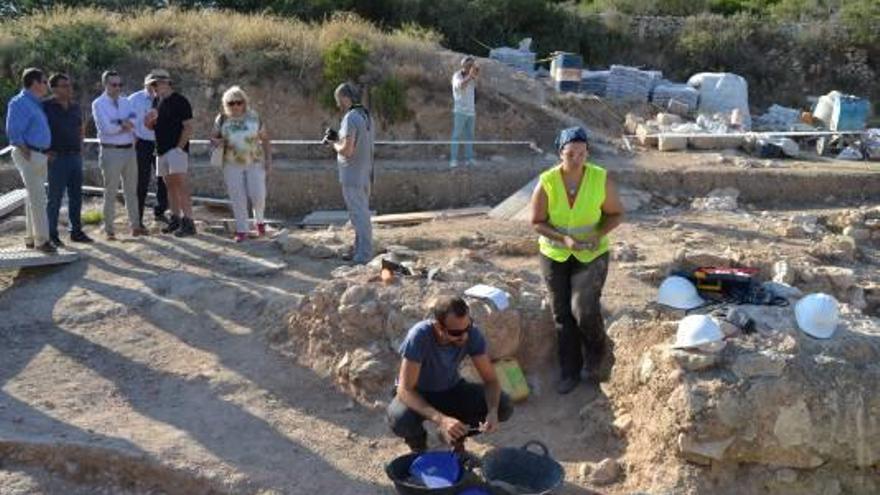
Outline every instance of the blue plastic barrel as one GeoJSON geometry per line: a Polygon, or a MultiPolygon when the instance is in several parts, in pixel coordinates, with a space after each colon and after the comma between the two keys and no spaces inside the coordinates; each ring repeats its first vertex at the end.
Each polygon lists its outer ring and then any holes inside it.
{"type": "Polygon", "coordinates": [[[843,95],[835,102],[834,115],[832,119],[832,130],[841,131],[856,131],[865,129],[867,119],[870,113],[870,104],[868,100],[850,95],[843,95]]]}

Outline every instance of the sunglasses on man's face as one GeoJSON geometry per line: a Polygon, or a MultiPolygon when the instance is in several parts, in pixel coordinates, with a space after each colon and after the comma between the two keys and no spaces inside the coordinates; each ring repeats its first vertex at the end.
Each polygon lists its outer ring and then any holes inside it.
{"type": "Polygon", "coordinates": [[[120,88],[124,86],[124,83],[118,82],[120,83],[109,83],[110,88],[111,87],[120,88]]]}
{"type": "Polygon", "coordinates": [[[453,338],[459,338],[469,333],[473,327],[473,322],[471,321],[466,328],[462,329],[451,329],[444,326],[445,331],[447,335],[453,338]]]}
{"type": "Polygon", "coordinates": [[[226,103],[228,107],[229,106],[239,106],[244,105],[244,101],[240,100],[235,100],[237,101],[229,101],[226,103]]]}

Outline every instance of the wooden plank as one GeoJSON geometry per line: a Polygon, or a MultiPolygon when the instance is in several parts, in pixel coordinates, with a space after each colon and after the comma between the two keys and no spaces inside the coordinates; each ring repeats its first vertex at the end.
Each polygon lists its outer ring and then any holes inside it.
{"type": "Polygon", "coordinates": [[[9,192],[0,197],[0,218],[5,217],[24,205],[26,201],[27,195],[26,189],[17,189],[9,192]]]}
{"type": "Polygon", "coordinates": [[[438,220],[479,216],[486,215],[492,209],[485,206],[476,207],[418,212],[394,214],[389,214],[372,217],[372,223],[388,225],[391,224],[415,224],[438,220]]]}
{"type": "Polygon", "coordinates": [[[0,270],[5,270],[70,263],[79,259],[79,253],[71,251],[60,251],[56,254],[48,254],[32,249],[21,248],[19,249],[6,249],[0,250],[0,270]]]}
{"type": "MultiPolygon", "coordinates": [[[[337,225],[344,225],[349,219],[349,213],[345,210],[318,210],[310,213],[300,221],[299,225],[307,227],[337,225]]],[[[374,216],[377,213],[373,210],[370,214],[374,216]]]]}
{"type": "MultiPolygon", "coordinates": [[[[197,196],[193,196],[192,200],[194,204],[196,203],[214,206],[222,206],[231,207],[231,201],[222,199],[197,196]]],[[[82,189],[83,193],[99,194],[103,195],[105,188],[93,186],[83,186],[82,189]]],[[[152,198],[156,197],[155,193],[148,191],[147,196],[152,198]]],[[[120,196],[123,194],[122,190],[118,190],[116,195],[120,196]]]]}

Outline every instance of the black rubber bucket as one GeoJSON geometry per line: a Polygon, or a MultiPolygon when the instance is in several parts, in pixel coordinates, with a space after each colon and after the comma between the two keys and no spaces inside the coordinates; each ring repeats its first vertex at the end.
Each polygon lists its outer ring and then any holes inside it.
{"type": "Polygon", "coordinates": [[[531,441],[519,448],[502,448],[494,449],[484,456],[482,462],[482,472],[487,481],[494,486],[503,486],[509,493],[513,486],[517,490],[510,495],[544,495],[561,486],[564,481],[564,471],[561,465],[549,455],[549,451],[545,445],[538,441],[531,441]],[[540,453],[532,452],[529,447],[536,447],[540,449],[540,453]]]}
{"type": "Polygon", "coordinates": [[[387,475],[392,481],[397,492],[402,495],[421,495],[425,494],[434,495],[457,495],[468,487],[479,486],[480,481],[478,477],[471,471],[462,466],[462,476],[458,483],[451,487],[441,488],[430,488],[417,484],[407,482],[410,476],[409,470],[412,463],[420,455],[416,453],[411,453],[399,457],[387,464],[385,470],[387,475]]]}

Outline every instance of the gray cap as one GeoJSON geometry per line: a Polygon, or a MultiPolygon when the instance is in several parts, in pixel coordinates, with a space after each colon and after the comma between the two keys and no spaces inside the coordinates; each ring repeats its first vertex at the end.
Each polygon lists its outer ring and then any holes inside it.
{"type": "Polygon", "coordinates": [[[353,103],[359,103],[361,98],[361,92],[359,88],[352,83],[346,82],[341,84],[335,89],[334,94],[340,96],[349,98],[353,103]]]}
{"type": "Polygon", "coordinates": [[[161,69],[153,69],[145,78],[144,84],[148,85],[154,82],[161,81],[171,81],[171,77],[168,71],[161,69]]]}
{"type": "Polygon", "coordinates": [[[474,62],[475,60],[473,56],[467,55],[461,59],[460,65],[463,67],[470,63],[474,62]]]}

